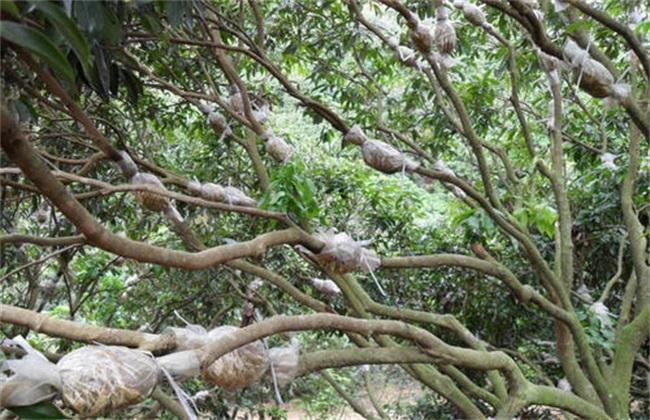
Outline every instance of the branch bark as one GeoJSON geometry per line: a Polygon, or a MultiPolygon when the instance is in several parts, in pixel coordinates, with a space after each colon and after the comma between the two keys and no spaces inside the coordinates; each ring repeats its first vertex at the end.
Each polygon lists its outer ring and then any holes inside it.
{"type": "Polygon", "coordinates": [[[170,340],[171,336],[158,335],[135,331],[102,327],[71,321],[52,318],[36,312],[4,304],[0,306],[0,321],[7,323],[24,327],[36,332],[43,333],[50,336],[60,337],[79,342],[88,343],[98,342],[107,345],[118,345],[143,349],[158,353],[173,349],[176,345],[175,340],[170,340]]]}

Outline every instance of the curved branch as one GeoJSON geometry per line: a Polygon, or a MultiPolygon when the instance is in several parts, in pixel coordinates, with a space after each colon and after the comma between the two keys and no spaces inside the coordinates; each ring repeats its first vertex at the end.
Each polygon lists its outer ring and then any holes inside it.
{"type": "Polygon", "coordinates": [[[319,373],[335,390],[353,409],[365,419],[374,420],[378,420],[378,418],[368,411],[365,406],[361,404],[347,392],[327,371],[324,370],[319,372],[319,373]]]}
{"type": "Polygon", "coordinates": [[[293,331],[316,330],[337,330],[356,333],[364,336],[377,335],[393,335],[410,340],[422,347],[423,352],[437,359],[442,363],[448,363],[472,369],[485,370],[491,370],[496,369],[502,371],[514,386],[523,385],[526,380],[514,361],[502,352],[482,352],[449,345],[424,329],[397,321],[357,319],[339,315],[327,314],[316,314],[312,315],[284,316],[273,317],[249,326],[230,334],[219,341],[205,346],[196,351],[202,366],[209,366],[214,360],[231,351],[253,341],[276,333],[293,331]]]}
{"type": "Polygon", "coordinates": [[[599,407],[588,402],[572,393],[553,387],[541,385],[536,385],[530,384],[528,391],[528,402],[531,404],[547,405],[560,408],[576,415],[581,418],[598,419],[607,420],[611,418],[599,407]]]}
{"type": "Polygon", "coordinates": [[[45,83],[48,87],[66,106],[71,116],[80,122],[95,145],[102,150],[104,154],[116,162],[123,159],[119,152],[101,133],[90,119],[85,114],[50,73],[42,68],[32,57],[21,49],[16,49],[18,55],[45,83]]]}
{"type": "Polygon", "coordinates": [[[0,278],[0,284],[4,281],[15,274],[29,267],[40,264],[56,256],[66,252],[79,246],[78,244],[73,244],[57,250],[46,255],[39,259],[33,260],[28,263],[18,267],[12,270],[0,278]]]}
{"type": "Polygon", "coordinates": [[[304,293],[280,276],[264,268],[255,265],[243,260],[234,260],[225,264],[231,267],[256,276],[266,280],[278,287],[298,302],[299,302],[310,308],[319,312],[331,312],[334,310],[321,301],[314,298],[304,293]]]}
{"type": "Polygon", "coordinates": [[[503,404],[496,395],[476,383],[463,372],[454,366],[448,365],[441,365],[440,368],[441,372],[453,379],[467,395],[471,396],[478,400],[484,401],[493,407],[498,410],[503,404]]]}
{"type": "Polygon", "coordinates": [[[102,327],[66,320],[52,318],[37,312],[9,305],[1,304],[0,309],[0,321],[27,328],[31,330],[51,336],[60,337],[80,342],[89,343],[97,342],[108,345],[120,345],[130,347],[134,347],[157,352],[173,349],[176,345],[175,341],[172,336],[158,335],[135,331],[102,327]]]}
{"type": "Polygon", "coordinates": [[[205,268],[238,258],[261,256],[268,247],[284,244],[295,244],[300,243],[318,252],[323,245],[319,241],[301,230],[294,228],[263,234],[252,240],[240,243],[223,245],[195,253],[171,250],[142,243],[113,234],[102,226],[65,188],[61,182],[52,175],[37,153],[25,139],[19,127],[3,104],[1,112],[1,128],[2,148],[42,192],[82,233],[90,244],[118,255],[144,262],[148,262],[170,267],[176,267],[194,270],[205,268]]]}
{"type": "Polygon", "coordinates": [[[525,303],[532,300],[535,303],[547,313],[567,324],[572,322],[568,313],[548,300],[530,286],[522,284],[512,272],[502,265],[491,259],[485,260],[472,257],[455,254],[439,254],[435,255],[383,258],[381,268],[432,268],[442,266],[456,266],[468,268],[492,275],[500,279],[509,286],[520,300],[525,303]]]}
{"type": "Polygon", "coordinates": [[[640,308],[650,305],[650,266],[648,262],[649,255],[647,250],[648,240],[644,233],[645,229],[636,216],[634,198],[635,186],[636,180],[640,165],[640,146],[639,131],[632,128],[630,135],[629,148],[630,162],[621,187],[621,207],[623,214],[623,220],[626,226],[630,240],[630,246],[632,258],[632,262],[638,281],[638,292],[637,294],[638,304],[640,308]]]}

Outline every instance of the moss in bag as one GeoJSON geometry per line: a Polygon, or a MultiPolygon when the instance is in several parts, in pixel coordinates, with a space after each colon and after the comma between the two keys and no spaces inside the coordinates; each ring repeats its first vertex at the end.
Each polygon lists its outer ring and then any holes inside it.
{"type": "Polygon", "coordinates": [[[84,417],[93,417],[112,412],[139,403],[149,395],[158,382],[159,378],[159,369],[153,358],[147,354],[141,351],[118,346],[87,346],[73,351],[65,356],[56,364],[61,378],[63,398],[65,404],[84,417]]]}

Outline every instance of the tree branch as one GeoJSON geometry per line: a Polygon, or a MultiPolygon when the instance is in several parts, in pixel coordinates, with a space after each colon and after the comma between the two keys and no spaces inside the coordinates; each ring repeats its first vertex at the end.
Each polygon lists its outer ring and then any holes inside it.
{"type": "Polygon", "coordinates": [[[40,237],[23,234],[8,234],[6,235],[0,235],[0,245],[3,244],[10,243],[15,244],[30,243],[47,247],[57,246],[82,245],[86,243],[85,237],[83,235],[79,235],[63,237],[40,237]]]}
{"type": "Polygon", "coordinates": [[[135,331],[102,327],[49,317],[43,314],[9,305],[2,304],[0,308],[0,321],[27,328],[33,331],[56,337],[60,337],[79,342],[90,343],[98,342],[107,345],[119,345],[138,348],[158,353],[172,349],[177,345],[171,336],[158,335],[135,331]]]}
{"type": "Polygon", "coordinates": [[[156,263],[165,266],[183,268],[193,270],[205,268],[242,257],[257,257],[262,255],[268,247],[284,244],[295,244],[300,243],[317,252],[323,245],[316,239],[296,228],[267,233],[247,242],[219,246],[196,253],[171,250],[142,243],[113,234],[104,228],[65,188],[50,172],[34,149],[25,140],[18,126],[4,105],[2,107],[1,115],[2,133],[2,147],[8,155],[50,200],[84,235],[88,243],[118,255],[144,262],[156,263]]]}
{"type": "Polygon", "coordinates": [[[640,41],[631,29],[627,26],[616,21],[609,15],[593,7],[581,0],[569,0],[569,3],[581,12],[599,22],[608,28],[622,36],[637,56],[642,64],[646,74],[650,74],[650,56],[644,48],[640,41]]]}

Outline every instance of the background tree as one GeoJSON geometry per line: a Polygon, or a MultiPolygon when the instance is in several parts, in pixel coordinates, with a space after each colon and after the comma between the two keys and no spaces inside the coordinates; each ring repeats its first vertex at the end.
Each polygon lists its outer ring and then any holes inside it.
{"type": "MultiPolygon", "coordinates": [[[[535,405],[555,407],[585,418],[624,418],[649,412],[629,413],[632,400],[647,401],[648,339],[650,320],[650,262],[648,242],[650,150],[648,12],[641,2],[563,0],[545,1],[421,1],[225,2],[196,0],[184,2],[2,2],[2,210],[0,243],[3,333],[9,337],[26,333],[36,348],[62,355],[86,342],[144,348],[159,356],[176,350],[158,334],[179,322],[174,313],[209,329],[222,324],[248,325],[233,336],[195,349],[203,368],[227,352],[259,338],[290,331],[318,331],[309,337],[343,336],[337,349],[325,349],[303,337],[298,376],[329,367],[396,363],[431,392],[442,397],[458,416],[510,418],[535,405]]],[[[182,384],[193,392],[205,386],[199,380],[182,384]]]]}

